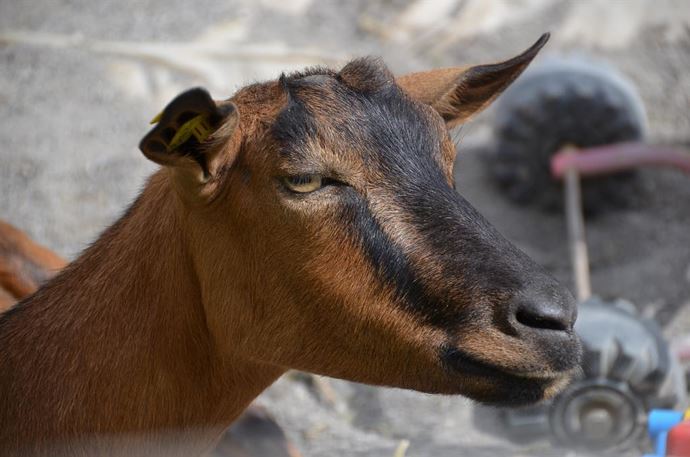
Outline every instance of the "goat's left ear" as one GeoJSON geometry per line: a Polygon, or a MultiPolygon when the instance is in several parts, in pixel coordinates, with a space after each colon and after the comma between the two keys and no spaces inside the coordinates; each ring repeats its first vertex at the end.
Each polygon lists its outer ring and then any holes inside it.
{"type": "Polygon", "coordinates": [[[218,168],[228,158],[221,155],[226,152],[223,143],[228,141],[237,126],[239,114],[235,105],[230,101],[215,102],[204,88],[194,88],[182,93],[172,100],[157,117],[151,121],[157,125],[143,137],[139,145],[141,150],[147,158],[159,164],[183,171],[184,175],[202,183],[214,176],[218,168]]]}
{"type": "Polygon", "coordinates": [[[540,36],[538,41],[523,53],[504,62],[470,67],[456,67],[409,74],[397,78],[396,81],[401,88],[414,98],[430,105],[441,115],[449,128],[464,122],[487,106],[521,74],[549,39],[549,33],[540,36]]]}

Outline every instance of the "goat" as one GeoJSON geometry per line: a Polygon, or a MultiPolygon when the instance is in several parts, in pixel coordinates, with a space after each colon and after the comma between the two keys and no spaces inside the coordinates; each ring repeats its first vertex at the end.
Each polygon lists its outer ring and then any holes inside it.
{"type": "Polygon", "coordinates": [[[53,280],[0,316],[0,455],[199,455],[211,450],[222,432],[260,392],[290,368],[361,382],[446,394],[460,394],[482,402],[506,405],[528,404],[555,395],[576,371],[581,347],[572,329],[577,310],[572,295],[526,255],[506,240],[454,190],[453,165],[456,152],[448,131],[491,103],[526,67],[548,39],[546,34],[524,53],[502,63],[409,74],[396,79],[379,59],[356,59],[337,71],[319,67],[242,88],[228,100],[215,102],[204,89],[193,89],[175,98],[156,119],[157,124],[139,143],[144,155],[161,166],[125,214],[53,280]]]}

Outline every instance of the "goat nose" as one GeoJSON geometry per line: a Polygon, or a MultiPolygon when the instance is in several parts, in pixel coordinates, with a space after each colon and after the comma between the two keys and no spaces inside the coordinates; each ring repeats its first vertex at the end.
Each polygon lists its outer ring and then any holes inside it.
{"type": "Polygon", "coordinates": [[[551,294],[529,298],[524,297],[518,301],[514,309],[514,321],[518,331],[522,330],[535,331],[542,333],[546,331],[571,332],[576,319],[576,304],[574,299],[569,292],[557,294],[551,294]]]}

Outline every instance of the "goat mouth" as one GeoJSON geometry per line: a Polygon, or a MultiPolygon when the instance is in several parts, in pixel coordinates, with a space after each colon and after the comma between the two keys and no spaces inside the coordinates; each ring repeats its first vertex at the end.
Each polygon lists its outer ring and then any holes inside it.
{"type": "Polygon", "coordinates": [[[471,392],[468,396],[480,402],[493,405],[510,406],[523,406],[535,403],[554,396],[568,384],[577,369],[573,368],[556,372],[551,370],[531,371],[519,371],[501,367],[479,359],[454,347],[447,346],[443,348],[441,357],[446,370],[453,376],[461,375],[478,381],[483,387],[475,392],[471,392]]]}

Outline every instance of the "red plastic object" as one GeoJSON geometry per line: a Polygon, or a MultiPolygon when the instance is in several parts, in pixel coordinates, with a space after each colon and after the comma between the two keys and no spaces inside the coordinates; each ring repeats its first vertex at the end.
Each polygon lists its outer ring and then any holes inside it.
{"type": "Polygon", "coordinates": [[[642,143],[619,143],[604,146],[581,149],[571,146],[567,146],[554,155],[551,160],[551,173],[553,177],[561,179],[567,169],[573,168],[582,176],[593,176],[607,174],[635,168],[642,166],[667,166],[679,169],[690,175],[690,152],[683,149],[657,145],[650,145],[642,143]]]}
{"type": "Polygon", "coordinates": [[[666,457],[690,457],[690,421],[684,421],[671,429],[668,433],[666,447],[666,457]]]}

